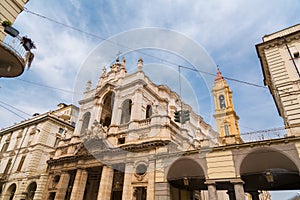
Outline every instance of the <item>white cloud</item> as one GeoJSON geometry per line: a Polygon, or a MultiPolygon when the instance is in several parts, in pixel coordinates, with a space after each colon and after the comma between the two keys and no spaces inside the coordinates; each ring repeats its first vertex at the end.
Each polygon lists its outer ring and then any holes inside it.
{"type": "MultiPolygon", "coordinates": [[[[188,36],[203,46],[209,52],[224,74],[231,77],[261,84],[262,76],[254,45],[261,41],[261,37],[265,34],[273,32],[299,22],[297,7],[300,3],[292,0],[284,2],[277,0],[270,2],[254,1],[223,0],[203,1],[138,1],[129,0],[124,2],[118,1],[100,1],[93,0],[86,2],[75,0],[64,1],[58,0],[50,1],[30,1],[27,5],[28,9],[46,16],[73,27],[98,35],[102,38],[107,38],[119,33],[135,28],[156,27],[161,27],[178,31],[188,36]]],[[[83,63],[93,48],[100,43],[101,39],[84,34],[28,13],[23,12],[16,21],[15,25],[21,33],[32,38],[38,48],[35,52],[36,56],[31,69],[20,78],[64,89],[71,90],[78,71],[83,67],[83,63]]],[[[38,111],[45,107],[52,108],[60,101],[72,102],[72,94],[55,91],[18,81],[6,81],[1,84],[2,88],[8,88],[19,94],[17,98],[4,92],[1,98],[16,106],[33,111],[36,106],[38,111]],[[21,88],[27,92],[20,92],[21,88]]],[[[228,82],[234,90],[234,101],[236,105],[237,111],[241,118],[241,125],[250,123],[253,129],[260,129],[265,126],[270,127],[280,124],[282,119],[273,116],[277,109],[270,103],[263,109],[255,112],[263,119],[272,118],[274,122],[256,123],[257,118],[253,119],[247,111],[247,107],[256,108],[260,101],[256,99],[252,100],[248,97],[256,93],[271,102],[270,93],[257,92],[258,89],[232,82],[228,82]]],[[[101,72],[103,63],[99,63],[93,69],[98,70],[93,74],[96,78],[101,72]]],[[[145,39],[156,36],[144,35],[145,39]]],[[[108,55],[104,51],[99,57],[108,55]]]]}

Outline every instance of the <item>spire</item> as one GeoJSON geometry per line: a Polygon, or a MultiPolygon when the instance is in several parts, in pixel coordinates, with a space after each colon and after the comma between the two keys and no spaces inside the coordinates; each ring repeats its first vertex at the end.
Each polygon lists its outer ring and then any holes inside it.
{"type": "Polygon", "coordinates": [[[229,87],[226,83],[225,79],[222,75],[219,68],[217,68],[217,74],[215,78],[215,82],[213,86],[212,90],[214,97],[215,107],[215,111],[214,118],[216,119],[216,123],[219,134],[219,141],[221,145],[239,144],[243,142],[240,133],[238,123],[239,118],[235,112],[233,103],[232,98],[232,92],[229,87]]]}
{"type": "Polygon", "coordinates": [[[224,78],[221,73],[219,67],[217,69],[217,74],[215,80],[216,81],[221,80],[225,79],[224,78]]]}
{"type": "Polygon", "coordinates": [[[86,92],[90,91],[92,83],[90,79],[86,84],[86,91],[84,92],[86,92]]]}

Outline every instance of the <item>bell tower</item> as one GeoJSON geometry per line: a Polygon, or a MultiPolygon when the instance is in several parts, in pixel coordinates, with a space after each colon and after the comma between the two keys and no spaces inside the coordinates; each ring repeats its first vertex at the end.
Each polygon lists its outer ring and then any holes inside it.
{"type": "Polygon", "coordinates": [[[213,87],[212,92],[214,96],[215,109],[215,113],[214,117],[216,121],[217,128],[219,135],[219,140],[220,144],[224,145],[231,144],[238,144],[242,143],[242,139],[241,139],[239,130],[238,123],[239,118],[236,113],[232,101],[232,92],[226,82],[219,69],[218,68],[217,73],[213,87]]]}

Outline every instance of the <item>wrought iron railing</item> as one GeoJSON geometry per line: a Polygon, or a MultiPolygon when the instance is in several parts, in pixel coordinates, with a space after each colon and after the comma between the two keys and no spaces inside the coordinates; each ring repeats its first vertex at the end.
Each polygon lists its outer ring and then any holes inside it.
{"type": "Polygon", "coordinates": [[[19,39],[18,38],[14,38],[9,36],[8,35],[2,43],[6,48],[8,48],[16,54],[21,58],[24,60],[25,59],[26,51],[22,44],[21,44],[19,39]]]}
{"type": "Polygon", "coordinates": [[[284,127],[279,127],[277,128],[268,129],[264,130],[260,130],[251,132],[242,133],[241,135],[245,142],[250,142],[261,141],[273,139],[277,139],[286,137],[286,131],[284,127]]]}

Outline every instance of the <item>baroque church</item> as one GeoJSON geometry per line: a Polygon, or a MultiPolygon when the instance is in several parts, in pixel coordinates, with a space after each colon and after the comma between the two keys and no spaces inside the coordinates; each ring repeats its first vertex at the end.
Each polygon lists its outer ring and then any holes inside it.
{"type": "Polygon", "coordinates": [[[1,154],[2,158],[0,169],[1,199],[6,200],[20,199],[29,200],[33,199],[64,200],[119,200],[123,199],[146,200],[178,200],[193,199],[197,200],[220,199],[258,199],[263,197],[268,199],[268,193],[245,193],[243,186],[244,182],[234,173],[235,169],[232,158],[232,153],[226,146],[230,148],[243,143],[238,126],[238,117],[234,109],[231,90],[218,68],[212,90],[216,109],[215,116],[218,133],[198,115],[194,112],[192,108],[181,100],[180,96],[164,85],[156,85],[149,79],[143,71],[143,59],[138,59],[136,73],[128,74],[126,68],[126,59],[122,58],[111,65],[108,71],[104,68],[95,88],[91,87],[90,80],[87,84],[78,108],[72,105],[59,104],[57,110],[42,114],[36,114],[30,119],[1,130],[1,154]],[[180,113],[179,120],[176,120],[176,113],[180,113]],[[186,119],[182,113],[187,113],[186,119]]]}
{"type": "MultiPolygon", "coordinates": [[[[96,87],[92,89],[88,81],[80,106],[77,124],[72,137],[61,139],[58,144],[53,157],[48,161],[49,169],[49,176],[43,198],[52,199],[71,199],[75,200],[86,199],[114,199],[177,199],[179,194],[184,199],[201,199],[201,191],[194,192],[184,189],[194,179],[190,175],[182,181],[182,177],[178,177],[176,166],[172,168],[172,163],[179,159],[186,150],[196,150],[204,146],[209,150],[210,145],[216,145],[217,141],[213,141],[218,134],[208,124],[204,122],[202,117],[193,112],[192,108],[183,102],[177,94],[164,85],[156,85],[143,73],[143,59],[138,59],[137,70],[134,74],[128,74],[126,70],[126,61],[124,57],[120,62],[118,58],[107,73],[104,68],[96,87]],[[174,122],[174,113],[182,110],[189,110],[189,121],[185,124],[174,122]]],[[[236,120],[232,127],[229,119],[226,129],[238,130],[236,120]]],[[[185,165],[184,161],[178,161],[178,166],[185,165]]],[[[229,96],[223,97],[230,105],[229,96]]],[[[230,95],[229,91],[224,90],[224,95],[230,95]]],[[[193,176],[199,176],[196,170],[193,176]]],[[[221,91],[222,83],[217,90],[221,91]]],[[[227,131],[224,138],[230,135],[227,131]]],[[[222,79],[219,71],[218,79],[222,79]]],[[[192,168],[192,164],[184,167],[192,168]]]]}
{"type": "MultiPolygon", "coordinates": [[[[164,85],[156,85],[143,73],[143,59],[138,60],[136,73],[130,74],[126,73],[126,59],[118,60],[112,64],[108,72],[104,69],[95,88],[88,82],[79,107],[59,103],[56,110],[42,114],[36,113],[29,119],[0,130],[0,200],[94,200],[98,199],[105,200],[154,200],[219,200],[248,200],[271,199],[269,190],[300,190],[300,117],[299,78],[300,24],[264,36],[262,43],[255,45],[261,65],[265,84],[269,89],[274,99],[279,115],[283,118],[286,134],[282,137],[246,142],[241,139],[238,123],[239,118],[235,111],[232,100],[232,92],[218,69],[212,90],[215,106],[216,133],[190,106],[181,101],[181,97],[164,85]]],[[[28,0],[4,1],[0,11],[0,16],[13,22],[28,0]]],[[[0,26],[0,42],[4,39],[6,31],[0,26]]],[[[1,48],[7,50],[1,43],[1,48]]]]}

